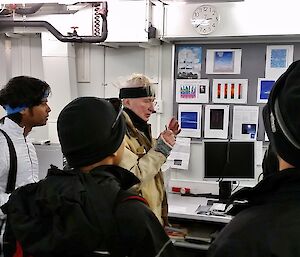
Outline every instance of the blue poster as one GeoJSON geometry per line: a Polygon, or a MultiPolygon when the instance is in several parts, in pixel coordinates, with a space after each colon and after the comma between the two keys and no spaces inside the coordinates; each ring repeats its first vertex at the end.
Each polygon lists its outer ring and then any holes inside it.
{"type": "Polygon", "coordinates": [[[271,54],[271,68],[286,68],[287,66],[287,50],[285,49],[272,49],[271,54]]]}
{"type": "Polygon", "coordinates": [[[181,112],[181,128],[184,129],[198,129],[198,113],[196,112],[181,112]]]}
{"type": "Polygon", "coordinates": [[[271,90],[275,82],[274,80],[263,80],[265,81],[261,81],[260,90],[260,99],[262,99],[267,100],[269,96],[271,90]]]}
{"type": "Polygon", "coordinates": [[[216,72],[233,72],[234,70],[234,52],[232,51],[216,51],[214,57],[214,66],[213,71],[216,72]]]}

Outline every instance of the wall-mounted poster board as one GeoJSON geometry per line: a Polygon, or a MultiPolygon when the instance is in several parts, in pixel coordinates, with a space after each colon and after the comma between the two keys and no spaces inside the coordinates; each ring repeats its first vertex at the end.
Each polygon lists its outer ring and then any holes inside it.
{"type": "Polygon", "coordinates": [[[194,45],[182,45],[184,46],[179,46],[177,50],[178,52],[177,73],[176,77],[178,78],[176,79],[200,79],[201,77],[202,54],[202,49],[200,46],[194,45]]]}
{"type": "Polygon", "coordinates": [[[205,107],[205,111],[204,132],[204,138],[214,138],[227,139],[228,137],[228,133],[229,111],[229,105],[206,105],[205,107]]]}
{"type": "Polygon", "coordinates": [[[294,46],[292,45],[268,45],[267,47],[266,54],[265,78],[276,79],[278,79],[280,75],[284,72],[285,72],[288,67],[293,61],[294,50],[294,46]]]}
{"type": "Polygon", "coordinates": [[[176,82],[176,102],[181,103],[208,103],[209,101],[209,80],[205,79],[177,79],[176,82]]]}
{"type": "Polygon", "coordinates": [[[180,104],[178,108],[178,120],[181,128],[181,132],[179,135],[183,137],[187,137],[200,138],[201,136],[201,123],[202,105],[194,104],[180,104]]]}
{"type": "Polygon", "coordinates": [[[206,61],[206,74],[240,74],[241,70],[241,56],[242,50],[240,49],[209,49],[207,50],[206,61]]]}
{"type": "MultiPolygon", "coordinates": [[[[205,137],[206,113],[206,105],[229,105],[229,115],[228,138],[232,138],[233,132],[233,110],[235,105],[246,106],[258,106],[258,121],[256,126],[249,127],[244,126],[244,132],[249,131],[248,135],[244,134],[245,137],[253,136],[252,130],[255,127],[256,133],[254,136],[257,140],[265,141],[265,132],[263,124],[262,111],[264,105],[267,101],[269,93],[272,87],[273,81],[276,81],[277,77],[282,74],[293,60],[300,60],[300,43],[286,37],[287,44],[282,43],[282,39],[276,41],[269,38],[267,43],[258,43],[246,42],[246,38],[239,42],[233,42],[234,39],[223,41],[215,39],[214,42],[209,42],[201,43],[202,39],[193,43],[185,44],[184,39],[175,45],[174,58],[174,84],[173,105],[174,115],[178,116],[178,106],[181,104],[203,104],[203,108],[201,132],[200,140],[205,137]],[[202,56],[201,65],[200,80],[204,79],[209,81],[208,103],[197,98],[192,95],[192,102],[187,102],[190,100],[178,99],[178,93],[177,80],[184,80],[183,78],[179,79],[177,78],[179,50],[186,46],[200,48],[202,56]],[[240,72],[233,69],[235,63],[240,64],[240,72]],[[240,55],[242,57],[240,62],[233,59],[240,55]],[[226,63],[222,64],[223,55],[226,63]]],[[[198,138],[193,138],[192,142],[198,141],[198,138]]],[[[188,78],[192,81],[195,78],[188,78]]],[[[197,63],[199,58],[195,58],[197,63]]]]}
{"type": "Polygon", "coordinates": [[[245,104],[247,103],[248,81],[247,79],[214,79],[213,81],[212,96],[212,102],[215,103],[230,103],[241,104],[245,104]]]}
{"type": "Polygon", "coordinates": [[[270,92],[275,82],[275,80],[268,79],[262,78],[258,78],[257,95],[257,103],[267,103],[270,92]]]}

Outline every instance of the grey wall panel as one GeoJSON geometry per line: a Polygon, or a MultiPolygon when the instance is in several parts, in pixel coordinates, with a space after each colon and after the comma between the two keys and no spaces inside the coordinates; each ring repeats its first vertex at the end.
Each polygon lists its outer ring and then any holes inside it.
{"type": "MultiPolygon", "coordinates": [[[[198,43],[188,44],[189,45],[197,45],[202,47],[202,57],[201,78],[205,79],[209,79],[210,83],[210,95],[212,91],[212,85],[213,79],[225,79],[229,78],[236,79],[248,79],[248,98],[247,105],[255,105],[259,106],[259,114],[258,129],[257,140],[264,140],[264,129],[262,117],[262,111],[264,104],[257,103],[257,86],[258,78],[265,78],[265,62],[267,45],[294,45],[294,60],[300,59],[300,43],[295,43],[291,42],[287,43],[250,43],[222,44],[220,41],[220,44],[204,44],[198,43]],[[242,49],[241,72],[240,74],[206,74],[206,55],[207,49],[242,49]]],[[[229,104],[230,106],[230,118],[229,135],[231,135],[232,127],[232,118],[233,104],[229,104]]],[[[174,92],[174,115],[177,115],[178,104],[176,103],[175,94],[174,92]]],[[[175,51],[175,72],[177,69],[177,51],[175,51]]],[[[204,112],[202,112],[202,122],[204,118],[204,112]]],[[[178,44],[176,46],[188,45],[186,44],[178,44]]],[[[211,101],[211,94],[209,104],[213,104],[211,101]]],[[[199,139],[192,139],[197,141],[199,139]]]]}

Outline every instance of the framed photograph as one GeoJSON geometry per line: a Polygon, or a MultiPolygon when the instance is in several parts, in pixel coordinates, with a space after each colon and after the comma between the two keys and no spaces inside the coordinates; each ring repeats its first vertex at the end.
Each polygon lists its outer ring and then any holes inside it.
{"type": "Polygon", "coordinates": [[[181,103],[208,103],[209,101],[209,80],[207,79],[196,80],[188,79],[189,80],[183,79],[177,79],[176,82],[176,102],[181,103]]]}
{"type": "Polygon", "coordinates": [[[214,138],[227,139],[228,137],[228,133],[229,111],[229,105],[206,105],[205,108],[205,115],[204,134],[204,138],[214,138]]]}
{"type": "Polygon", "coordinates": [[[179,135],[183,137],[187,137],[200,138],[201,136],[201,121],[202,105],[194,104],[180,104],[178,107],[178,120],[180,124],[181,129],[181,133],[179,135]]]}
{"type": "Polygon", "coordinates": [[[247,102],[248,83],[248,79],[215,79],[213,80],[212,91],[212,102],[215,103],[231,103],[246,104],[247,102]]]}
{"type": "Polygon", "coordinates": [[[256,140],[258,128],[258,123],[259,107],[257,106],[234,106],[233,109],[233,120],[232,139],[239,140],[256,140]]]}
{"type": "Polygon", "coordinates": [[[240,49],[220,49],[214,50],[209,49],[207,50],[206,63],[206,74],[240,74],[241,68],[241,56],[242,50],[240,49]]]}
{"type": "Polygon", "coordinates": [[[275,82],[275,80],[268,79],[262,78],[258,78],[257,95],[257,103],[267,103],[270,92],[275,82]]]}
{"type": "Polygon", "coordinates": [[[201,78],[201,74],[202,52],[202,47],[195,45],[183,45],[177,47],[178,58],[177,67],[177,79],[199,79],[201,78]]]}
{"type": "Polygon", "coordinates": [[[268,78],[272,79],[277,80],[281,74],[285,72],[289,65],[293,62],[293,58],[294,46],[292,45],[269,45],[268,47],[267,45],[266,56],[266,60],[265,77],[268,78]]]}

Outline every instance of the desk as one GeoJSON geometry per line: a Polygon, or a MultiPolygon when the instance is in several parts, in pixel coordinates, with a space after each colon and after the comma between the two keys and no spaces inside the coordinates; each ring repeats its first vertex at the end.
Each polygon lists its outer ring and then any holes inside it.
{"type": "Polygon", "coordinates": [[[180,194],[175,194],[169,193],[168,198],[169,212],[168,217],[187,219],[203,221],[214,222],[219,223],[223,223],[227,224],[231,221],[232,217],[228,215],[223,216],[209,215],[201,214],[197,214],[196,211],[199,205],[207,205],[208,198],[198,197],[181,196],[180,194]]]}
{"type": "MultiPolygon", "coordinates": [[[[176,194],[170,193],[168,196],[169,214],[168,214],[171,225],[173,223],[179,224],[185,227],[189,230],[192,229],[193,231],[198,230],[200,233],[211,230],[220,231],[225,225],[231,221],[232,216],[227,215],[221,216],[201,214],[197,214],[196,211],[200,204],[202,206],[207,205],[208,198],[198,197],[181,196],[180,194],[176,194]]],[[[174,239],[173,242],[178,251],[178,256],[183,257],[201,257],[205,256],[210,244],[205,242],[201,243],[192,243],[182,240],[178,240],[174,239]]]]}

